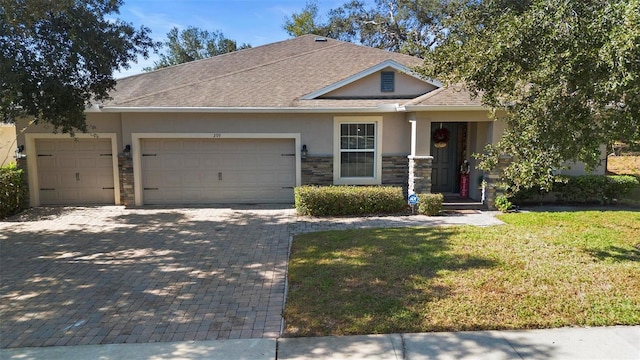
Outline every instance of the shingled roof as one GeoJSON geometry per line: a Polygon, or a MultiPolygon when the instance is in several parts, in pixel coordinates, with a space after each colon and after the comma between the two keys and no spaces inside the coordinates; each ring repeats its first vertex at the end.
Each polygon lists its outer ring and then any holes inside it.
{"type": "MultiPolygon", "coordinates": [[[[319,99],[301,100],[304,96],[349,78],[386,61],[392,61],[410,68],[422,64],[422,59],[410,56],[325,38],[320,39],[314,35],[306,35],[292,39],[169,67],[154,71],[120,79],[110,101],[104,103],[104,107],[131,108],[322,108],[350,108],[377,107],[381,105],[407,103],[408,99],[375,99],[323,100],[319,99]]],[[[424,101],[435,101],[431,96],[424,101]]],[[[455,101],[465,103],[464,98],[455,101]]]]}

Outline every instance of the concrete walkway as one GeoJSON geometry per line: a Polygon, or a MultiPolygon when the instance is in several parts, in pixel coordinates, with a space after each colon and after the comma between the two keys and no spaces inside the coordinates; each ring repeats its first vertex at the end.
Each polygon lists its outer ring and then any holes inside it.
{"type": "Polygon", "coordinates": [[[120,359],[190,359],[194,360],[215,359],[283,360],[365,359],[382,360],[461,359],[615,359],[640,359],[640,326],[627,327],[572,328],[520,331],[494,331],[375,335],[337,337],[227,340],[192,342],[72,346],[0,350],[0,359],[32,359],[36,360],[89,359],[113,360],[120,359]]]}

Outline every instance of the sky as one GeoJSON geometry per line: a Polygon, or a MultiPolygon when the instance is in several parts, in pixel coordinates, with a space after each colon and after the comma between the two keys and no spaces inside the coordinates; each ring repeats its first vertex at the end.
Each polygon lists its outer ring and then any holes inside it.
{"type": "MultiPolygon", "coordinates": [[[[234,40],[239,44],[247,43],[254,47],[291,38],[283,29],[284,19],[295,12],[300,12],[308,0],[124,0],[124,4],[120,8],[120,14],[111,16],[133,24],[136,29],[143,25],[151,29],[151,37],[157,41],[164,41],[168,32],[173,26],[181,30],[191,26],[210,31],[221,31],[226,38],[234,40]]],[[[143,68],[150,66],[159,58],[155,54],[146,60],[140,57],[138,63],[132,63],[131,68],[115,74],[116,79],[141,73],[143,68]]],[[[329,9],[340,7],[346,0],[318,0],[319,14],[326,14],[329,9]]]]}

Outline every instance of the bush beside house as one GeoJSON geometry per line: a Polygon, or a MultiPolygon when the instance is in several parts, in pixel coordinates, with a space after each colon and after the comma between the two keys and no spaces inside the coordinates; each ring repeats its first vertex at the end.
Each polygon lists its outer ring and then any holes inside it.
{"type": "Polygon", "coordinates": [[[406,209],[407,205],[401,187],[383,186],[301,186],[295,188],[295,204],[298,215],[325,216],[335,216],[397,213],[406,209]]]}
{"type": "Polygon", "coordinates": [[[640,182],[638,178],[628,175],[615,175],[611,176],[593,175],[582,175],[584,176],[560,177],[551,190],[552,191],[538,191],[534,189],[523,190],[514,194],[512,198],[513,202],[518,204],[535,203],[547,203],[552,202],[585,204],[593,203],[604,204],[612,203],[615,199],[619,199],[640,186],[640,182]]]}
{"type": "Polygon", "coordinates": [[[418,195],[418,213],[422,215],[433,216],[441,214],[443,208],[443,204],[444,198],[443,194],[437,193],[426,193],[418,195]]]}
{"type": "Polygon", "coordinates": [[[23,180],[23,170],[19,169],[15,164],[10,164],[5,166],[0,167],[0,219],[16,214],[25,208],[27,193],[27,189],[23,180]]]}

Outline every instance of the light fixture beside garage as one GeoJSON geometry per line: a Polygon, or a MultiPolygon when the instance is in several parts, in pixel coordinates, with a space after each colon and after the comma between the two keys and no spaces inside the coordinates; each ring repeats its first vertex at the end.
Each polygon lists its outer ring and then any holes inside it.
{"type": "Polygon", "coordinates": [[[17,159],[21,159],[26,158],[26,154],[24,152],[25,148],[24,145],[21,145],[17,147],[15,151],[15,158],[17,159]]]}
{"type": "Polygon", "coordinates": [[[308,154],[308,149],[306,144],[303,144],[301,151],[301,156],[302,158],[306,158],[308,154]]]}
{"type": "Polygon", "coordinates": [[[123,150],[122,155],[128,158],[131,158],[131,145],[127,144],[123,150]]]}

